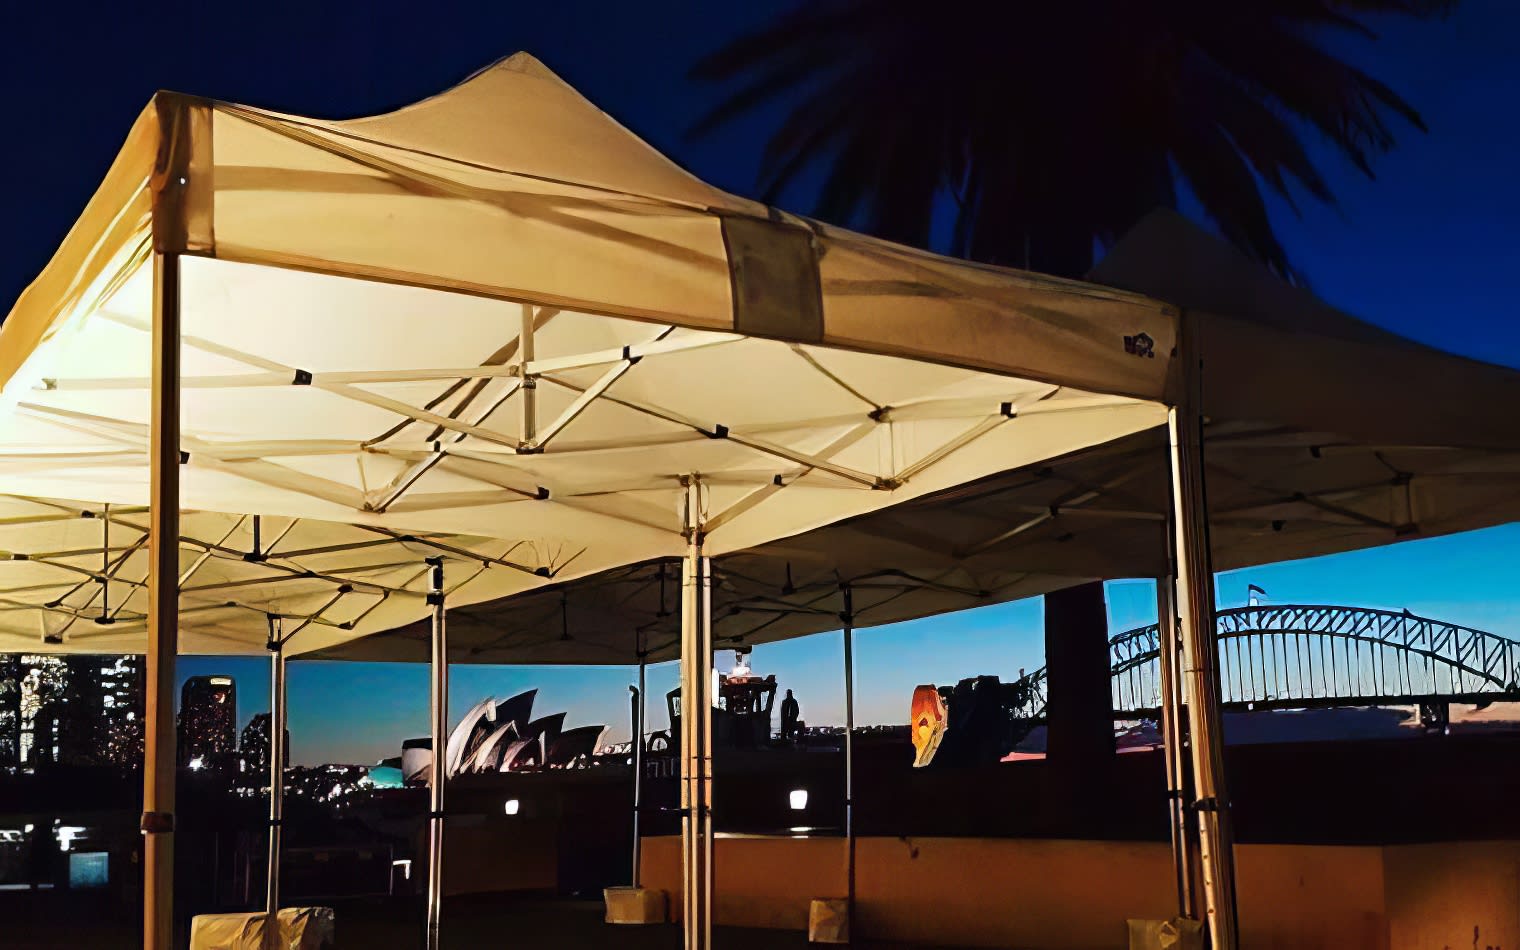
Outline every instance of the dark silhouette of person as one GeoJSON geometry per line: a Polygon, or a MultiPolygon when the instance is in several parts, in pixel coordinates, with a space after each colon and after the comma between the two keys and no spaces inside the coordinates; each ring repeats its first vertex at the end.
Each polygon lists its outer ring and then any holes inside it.
{"type": "Polygon", "coordinates": [[[781,706],[781,732],[784,739],[795,738],[800,712],[799,702],[794,698],[792,689],[788,689],[784,700],[781,706]]]}

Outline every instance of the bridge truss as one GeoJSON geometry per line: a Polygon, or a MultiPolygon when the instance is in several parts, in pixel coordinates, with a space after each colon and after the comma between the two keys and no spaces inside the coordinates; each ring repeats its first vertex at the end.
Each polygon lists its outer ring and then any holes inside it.
{"type": "MultiPolygon", "coordinates": [[[[1246,606],[1217,612],[1222,701],[1226,709],[1293,709],[1362,705],[1404,705],[1520,701],[1520,642],[1492,633],[1398,611],[1327,605],[1246,606]]],[[[1110,639],[1113,707],[1117,718],[1156,716],[1160,704],[1159,631],[1155,624],[1120,633],[1110,639]]],[[[1022,705],[1016,712],[1021,718],[1042,719],[1046,700],[1046,671],[1043,667],[1013,683],[1022,705]]]]}

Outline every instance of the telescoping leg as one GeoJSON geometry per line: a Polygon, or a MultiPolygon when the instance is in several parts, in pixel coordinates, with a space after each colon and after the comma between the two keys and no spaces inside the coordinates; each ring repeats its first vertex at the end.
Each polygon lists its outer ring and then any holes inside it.
{"type": "Polygon", "coordinates": [[[1186,786],[1182,744],[1181,697],[1177,665],[1179,656],[1174,576],[1168,575],[1157,579],[1158,635],[1160,674],[1160,714],[1169,809],[1175,883],[1179,916],[1193,917],[1193,869],[1191,839],[1188,832],[1184,798],[1186,786]]]}
{"type": "Polygon", "coordinates": [[[847,933],[854,935],[853,923],[856,886],[856,843],[853,819],[853,789],[854,676],[853,659],[853,629],[854,621],[853,596],[851,586],[847,583],[842,586],[844,609],[841,615],[843,623],[843,647],[845,702],[845,729],[844,742],[845,764],[845,816],[847,903],[848,922],[847,933]]]}
{"type": "Polygon", "coordinates": [[[169,950],[173,942],[173,879],[176,748],[174,692],[178,633],[179,513],[179,452],[180,255],[158,252],[154,254],[153,360],[151,392],[152,408],[150,431],[150,533],[149,537],[147,687],[145,700],[144,795],[141,828],[144,838],[144,918],[143,945],[146,950],[169,950]]]}
{"type": "Polygon", "coordinates": [[[269,950],[279,946],[279,890],[283,809],[283,773],[285,761],[286,707],[285,660],[283,650],[281,618],[271,615],[268,645],[271,662],[269,740],[268,744],[270,789],[267,874],[265,910],[267,915],[264,946],[269,950]]]}
{"type": "Polygon", "coordinates": [[[428,559],[431,580],[428,601],[432,609],[430,714],[432,753],[430,791],[428,876],[427,881],[427,950],[438,950],[440,944],[445,802],[445,789],[447,778],[447,764],[445,752],[447,733],[448,670],[446,644],[443,560],[439,557],[428,559]]]}
{"type": "Polygon", "coordinates": [[[683,572],[680,717],[681,721],[681,792],[683,852],[683,909],[684,943],[687,950],[708,950],[711,946],[712,869],[713,851],[711,812],[712,639],[710,609],[710,561],[704,554],[701,482],[694,476],[687,478],[685,527],[688,543],[683,572]]]}
{"type": "Polygon", "coordinates": [[[1171,445],[1179,628],[1184,663],[1183,682],[1188,714],[1199,836],[1199,849],[1207,924],[1214,950],[1236,950],[1239,946],[1230,815],[1225,783],[1213,587],[1202,464],[1202,420],[1197,410],[1197,366],[1192,366],[1184,405],[1172,408],[1168,416],[1171,445]]]}
{"type": "Polygon", "coordinates": [[[634,699],[632,741],[633,786],[632,843],[632,862],[631,885],[639,888],[641,879],[641,819],[643,803],[643,738],[645,730],[646,696],[646,662],[641,651],[638,670],[638,683],[634,699]]]}

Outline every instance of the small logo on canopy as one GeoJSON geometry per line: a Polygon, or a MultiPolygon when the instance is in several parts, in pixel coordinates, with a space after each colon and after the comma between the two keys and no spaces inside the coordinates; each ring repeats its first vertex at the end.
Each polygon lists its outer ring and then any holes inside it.
{"type": "Polygon", "coordinates": [[[1154,339],[1146,333],[1141,332],[1134,335],[1127,335],[1123,337],[1124,347],[1126,353],[1143,358],[1154,358],[1154,339]]]}

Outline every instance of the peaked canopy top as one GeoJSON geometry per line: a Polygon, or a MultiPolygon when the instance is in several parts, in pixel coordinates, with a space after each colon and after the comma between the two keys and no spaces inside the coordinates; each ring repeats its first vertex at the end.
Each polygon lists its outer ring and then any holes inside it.
{"type": "Polygon", "coordinates": [[[520,51],[485,68],[450,90],[387,114],[339,121],[323,121],[278,115],[282,121],[324,129],[362,141],[384,143],[422,156],[431,155],[487,170],[602,189],[620,195],[650,198],[699,209],[717,209],[764,217],[766,206],[716,189],[681,168],[594,105],[531,54],[520,51]]]}

